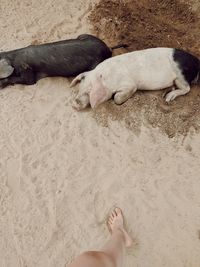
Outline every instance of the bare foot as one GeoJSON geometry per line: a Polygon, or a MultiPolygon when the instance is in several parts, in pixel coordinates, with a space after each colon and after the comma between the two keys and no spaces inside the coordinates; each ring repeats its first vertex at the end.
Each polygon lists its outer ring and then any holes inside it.
{"type": "Polygon", "coordinates": [[[124,221],[122,212],[120,208],[115,208],[111,213],[108,220],[108,227],[111,233],[112,233],[117,230],[121,230],[122,231],[124,235],[125,245],[126,247],[130,247],[131,246],[133,242],[131,238],[127,232],[124,228],[124,221]]]}

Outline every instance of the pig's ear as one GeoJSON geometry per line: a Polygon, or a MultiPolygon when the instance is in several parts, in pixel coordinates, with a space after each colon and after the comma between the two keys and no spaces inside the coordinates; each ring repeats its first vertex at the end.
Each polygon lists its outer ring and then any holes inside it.
{"type": "Polygon", "coordinates": [[[84,73],[79,74],[75,79],[73,79],[70,85],[70,87],[73,87],[79,82],[83,79],[84,79],[86,74],[84,73]]]}
{"type": "Polygon", "coordinates": [[[90,104],[92,108],[94,108],[108,99],[109,99],[108,93],[105,87],[102,85],[103,86],[98,86],[94,88],[93,87],[91,91],[90,92],[90,96],[89,94],[90,100],[90,104]]]}
{"type": "Polygon", "coordinates": [[[12,74],[14,70],[14,69],[6,59],[1,59],[0,62],[0,78],[3,79],[1,78],[6,78],[12,74]]]}

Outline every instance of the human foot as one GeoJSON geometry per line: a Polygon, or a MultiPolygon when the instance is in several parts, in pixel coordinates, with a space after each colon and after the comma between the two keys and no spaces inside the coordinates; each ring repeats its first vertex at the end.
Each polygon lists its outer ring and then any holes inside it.
{"type": "Polygon", "coordinates": [[[130,247],[131,246],[133,242],[131,238],[127,232],[124,228],[124,220],[122,212],[120,208],[115,208],[111,213],[108,220],[108,227],[111,233],[112,233],[118,230],[121,230],[124,236],[125,244],[126,247],[130,247]]]}

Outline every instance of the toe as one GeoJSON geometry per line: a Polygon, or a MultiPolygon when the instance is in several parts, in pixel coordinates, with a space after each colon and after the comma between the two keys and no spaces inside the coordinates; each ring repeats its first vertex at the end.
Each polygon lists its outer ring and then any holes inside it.
{"type": "Polygon", "coordinates": [[[111,215],[112,217],[113,220],[116,216],[116,215],[114,210],[111,215]]]}
{"type": "Polygon", "coordinates": [[[114,210],[113,212],[115,216],[116,218],[117,216],[117,212],[114,210]]]}
{"type": "Polygon", "coordinates": [[[122,215],[122,210],[120,208],[116,207],[115,210],[116,215],[122,215]]]}
{"type": "Polygon", "coordinates": [[[112,224],[113,223],[113,219],[111,218],[109,218],[108,222],[112,224]]]}
{"type": "Polygon", "coordinates": [[[108,220],[107,225],[108,229],[111,233],[112,231],[112,222],[111,224],[108,220]]]}

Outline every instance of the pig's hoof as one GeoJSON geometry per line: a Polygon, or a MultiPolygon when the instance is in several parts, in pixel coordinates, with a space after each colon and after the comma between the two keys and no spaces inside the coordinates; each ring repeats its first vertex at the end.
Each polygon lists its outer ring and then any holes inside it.
{"type": "Polygon", "coordinates": [[[115,104],[120,105],[124,103],[126,101],[120,96],[122,95],[115,94],[114,99],[115,104]]]}
{"type": "Polygon", "coordinates": [[[163,98],[167,98],[166,97],[168,93],[173,91],[177,89],[173,86],[171,89],[165,91],[162,95],[163,98]]]}
{"type": "Polygon", "coordinates": [[[168,104],[169,102],[174,100],[177,96],[176,91],[171,91],[171,92],[167,94],[165,99],[168,104]]]}

